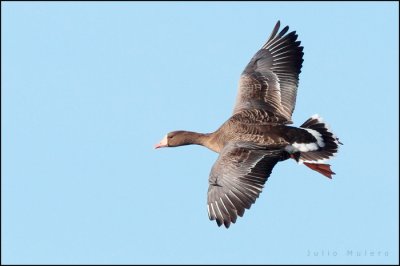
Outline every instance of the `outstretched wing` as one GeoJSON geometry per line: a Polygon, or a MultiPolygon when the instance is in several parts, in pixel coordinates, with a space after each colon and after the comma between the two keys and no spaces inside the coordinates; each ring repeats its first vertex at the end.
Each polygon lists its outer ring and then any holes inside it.
{"type": "Polygon", "coordinates": [[[287,26],[278,33],[280,22],[278,21],[269,38],[262,48],[256,53],[244,70],[239,81],[238,93],[234,110],[234,114],[246,109],[262,109],[275,115],[282,118],[285,124],[292,123],[291,118],[295,106],[299,76],[301,70],[303,59],[303,47],[300,46],[300,41],[296,41],[298,36],[295,31],[286,34],[289,28],[287,26]]]}
{"type": "Polygon", "coordinates": [[[234,144],[227,144],[222,150],[217,160],[213,166],[209,178],[208,201],[208,212],[210,220],[216,220],[219,227],[222,223],[228,228],[231,223],[235,223],[237,216],[243,216],[245,209],[249,209],[261,192],[263,187],[273,168],[278,161],[285,159],[285,153],[280,150],[269,150],[255,149],[258,147],[252,147],[244,143],[236,143],[234,144]]]}

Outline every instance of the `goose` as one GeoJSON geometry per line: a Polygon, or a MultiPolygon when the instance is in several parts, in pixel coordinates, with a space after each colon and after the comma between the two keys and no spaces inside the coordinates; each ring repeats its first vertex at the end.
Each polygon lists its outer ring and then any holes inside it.
{"type": "Polygon", "coordinates": [[[240,76],[236,101],[232,116],[213,133],[200,133],[182,130],[169,132],[154,148],[173,147],[195,144],[204,146],[220,154],[210,171],[207,201],[208,216],[210,220],[215,220],[218,226],[223,225],[227,228],[236,221],[238,216],[242,217],[246,209],[250,209],[260,194],[275,165],[281,161],[292,159],[329,178],[335,174],[326,162],[334,156],[338,151],[339,144],[342,144],[319,115],[313,115],[299,127],[288,126],[293,123],[291,118],[295,105],[300,74],[303,61],[303,48],[297,40],[296,30],[288,33],[289,27],[285,27],[279,32],[280,21],[278,21],[266,42],[252,58],[240,76]]]}

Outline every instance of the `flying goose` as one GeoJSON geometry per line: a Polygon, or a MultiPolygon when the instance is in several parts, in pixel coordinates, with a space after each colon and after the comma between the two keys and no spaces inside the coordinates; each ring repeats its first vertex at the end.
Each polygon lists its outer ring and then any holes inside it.
{"type": "Polygon", "coordinates": [[[154,148],[169,147],[196,144],[204,146],[219,154],[218,158],[211,169],[208,192],[207,207],[210,220],[215,220],[219,227],[223,224],[227,228],[236,221],[237,216],[243,217],[245,209],[249,209],[259,196],[267,179],[270,175],[274,166],[279,162],[290,158],[330,178],[335,174],[325,162],[338,152],[339,141],[319,115],[314,115],[306,121],[299,127],[287,126],[293,122],[291,117],[295,106],[299,77],[303,60],[303,48],[297,40],[297,35],[295,31],[288,33],[288,25],[279,31],[281,21],[278,21],[266,43],[262,47],[253,57],[245,68],[240,77],[237,97],[232,116],[214,132],[205,134],[187,131],[174,131],[167,134],[154,148]]]}

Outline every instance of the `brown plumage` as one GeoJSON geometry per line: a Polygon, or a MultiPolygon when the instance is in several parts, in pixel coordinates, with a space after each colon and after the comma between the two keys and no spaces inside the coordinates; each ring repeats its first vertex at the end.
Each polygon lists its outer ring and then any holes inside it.
{"type": "Polygon", "coordinates": [[[262,47],[252,58],[240,77],[237,97],[232,116],[214,132],[205,134],[187,131],[176,131],[168,133],[156,147],[175,147],[185,145],[196,144],[204,146],[220,154],[213,166],[209,178],[208,202],[207,206],[210,220],[215,220],[219,226],[223,224],[228,228],[231,223],[235,223],[238,216],[243,216],[245,209],[249,209],[259,196],[266,181],[276,163],[291,158],[330,178],[333,173],[328,164],[322,163],[331,158],[338,150],[339,140],[318,115],[314,115],[298,128],[286,125],[292,123],[291,117],[295,106],[298,82],[303,60],[303,50],[295,32],[288,33],[287,26],[279,32],[280,22],[278,21],[266,43],[262,47]]]}

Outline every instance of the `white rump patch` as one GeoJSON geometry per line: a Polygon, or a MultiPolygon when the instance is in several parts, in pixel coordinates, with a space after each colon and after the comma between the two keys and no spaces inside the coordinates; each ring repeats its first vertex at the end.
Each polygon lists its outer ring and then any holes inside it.
{"type": "Polygon", "coordinates": [[[317,143],[299,143],[295,142],[291,145],[299,151],[302,152],[307,152],[311,151],[318,150],[319,147],[318,147],[317,143]]]}
{"type": "Polygon", "coordinates": [[[291,145],[287,145],[285,148],[286,151],[290,153],[299,152],[306,152],[318,150],[319,147],[317,143],[299,143],[295,142],[291,145]]]}
{"type": "Polygon", "coordinates": [[[296,150],[292,145],[288,145],[285,147],[285,151],[286,151],[290,154],[297,152],[299,150],[296,150]]]}

